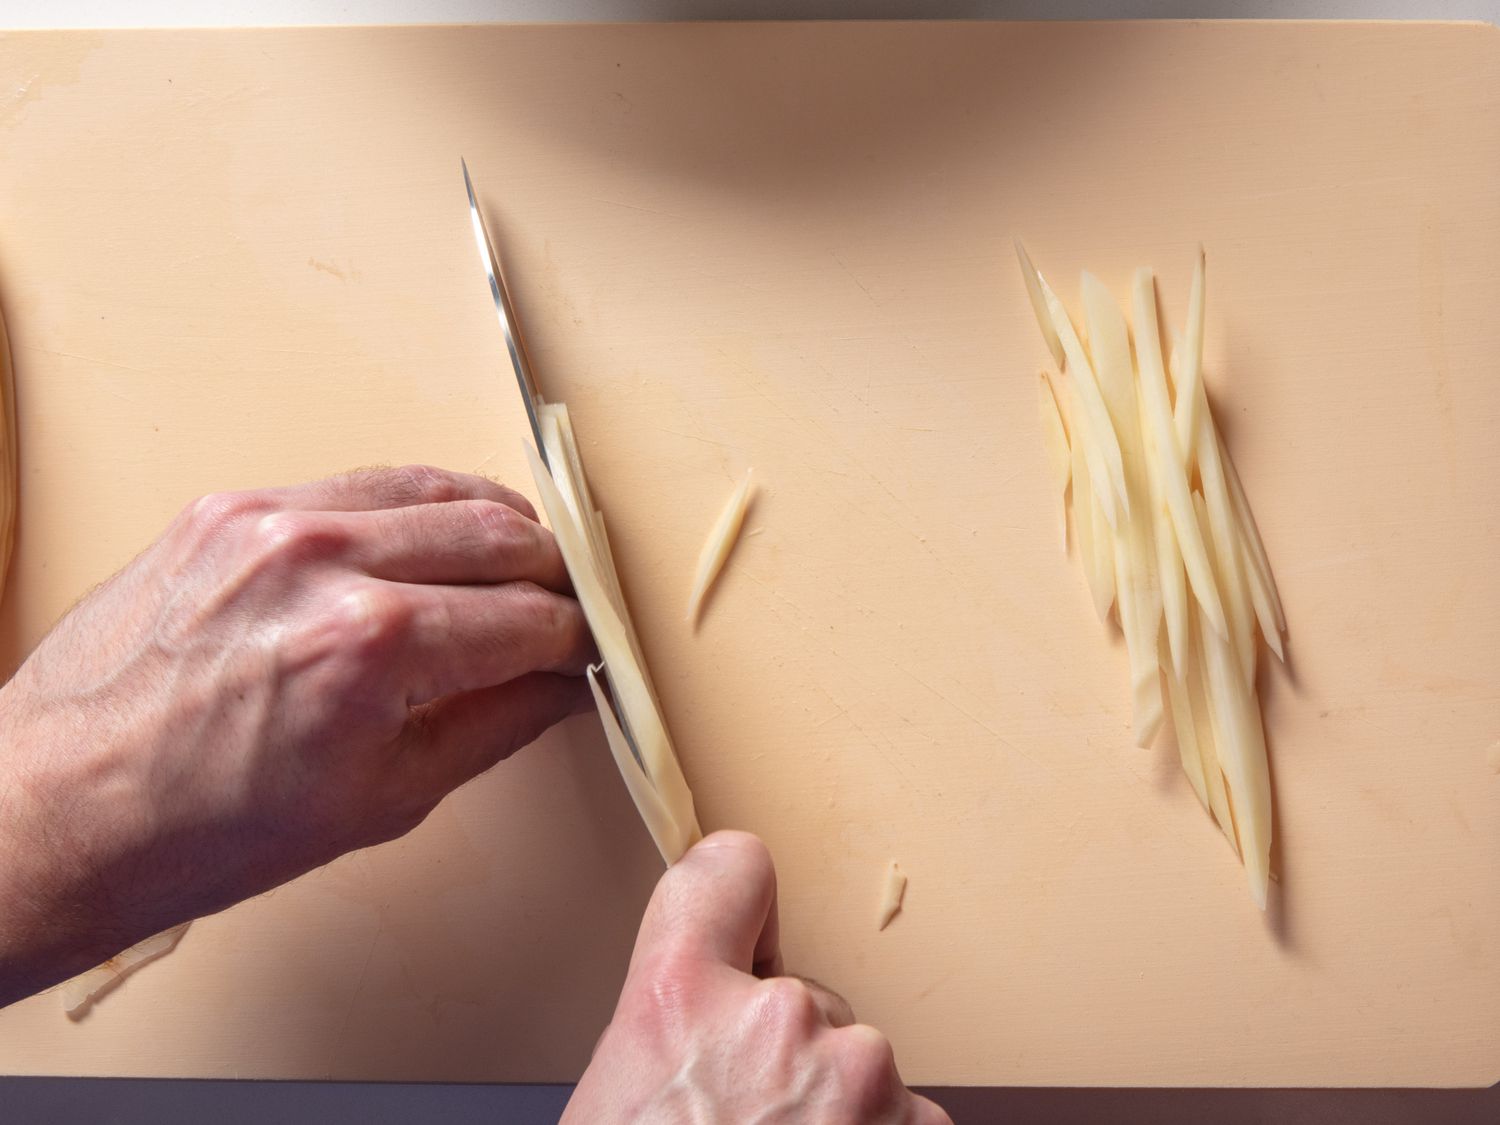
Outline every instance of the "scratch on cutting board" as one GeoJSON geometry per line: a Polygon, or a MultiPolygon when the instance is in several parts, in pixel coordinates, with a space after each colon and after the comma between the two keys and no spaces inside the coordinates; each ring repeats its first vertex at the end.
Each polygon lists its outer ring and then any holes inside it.
{"type": "Polygon", "coordinates": [[[849,708],[835,703],[837,709],[832,713],[815,722],[812,729],[816,730],[836,720],[849,714],[849,708]]]}
{"type": "Polygon", "coordinates": [[[884,736],[877,737],[876,733],[859,722],[851,711],[847,714],[851,723],[870,747],[884,759],[909,791],[915,793],[919,791],[918,783],[902,765],[899,759],[899,752],[889,738],[884,736]]]}
{"type": "Polygon", "coordinates": [[[881,303],[855,273],[837,252],[832,252],[832,256],[837,263],[877,309],[881,307],[881,303]]]}
{"type": "Polygon", "coordinates": [[[154,374],[145,369],[102,358],[32,345],[22,345],[27,350],[115,368],[138,374],[154,374]]]}
{"type": "MultiPolygon", "coordinates": [[[[160,371],[146,369],[102,358],[32,345],[21,345],[27,350],[125,371],[135,374],[145,375],[182,390],[191,390],[186,382],[169,376],[160,371]]],[[[140,405],[136,400],[122,394],[117,390],[105,386],[106,392],[134,405],[140,405]]]]}
{"type": "Polygon", "coordinates": [[[1490,746],[1487,754],[1488,764],[1494,773],[1500,774],[1500,740],[1498,740],[1490,746]]]}
{"type": "MultiPolygon", "coordinates": [[[[807,428],[821,439],[825,448],[842,453],[847,461],[861,469],[865,476],[886,492],[899,507],[905,507],[899,497],[853,455],[852,451],[838,435],[822,426],[809,414],[791,409],[770,393],[763,378],[758,371],[739,362],[721,347],[716,347],[716,351],[728,362],[750,377],[749,387],[750,395],[764,401],[790,423],[807,428]]],[[[893,525],[906,531],[921,542],[920,537],[911,529],[892,519],[893,525]]],[[[945,566],[949,576],[957,580],[957,576],[945,566]]],[[[934,560],[943,565],[940,559],[933,555],[934,560]]],[[[732,396],[722,396],[726,402],[732,396]]],[[[932,555],[931,548],[925,548],[925,541],[924,548],[932,555]]]]}
{"type": "Polygon", "coordinates": [[[722,448],[728,448],[729,443],[700,435],[671,429],[660,425],[656,425],[652,427],[660,432],[722,448]]]}
{"type": "Polygon", "coordinates": [[[373,954],[384,927],[383,919],[378,921],[365,958],[353,989],[335,1041],[335,1046],[342,1045],[352,1013],[357,1002],[373,958],[373,954]]]}
{"type": "Polygon", "coordinates": [[[591,200],[656,216],[678,219],[683,216],[671,212],[603,197],[589,196],[591,200]]]}
{"type": "Polygon", "coordinates": [[[1038,764],[1050,775],[1054,772],[1037,756],[1003,735],[999,730],[968,710],[953,699],[923,679],[910,669],[892,660],[891,664],[957,713],[987,732],[1002,746],[1038,764]]]}
{"type": "Polygon", "coordinates": [[[790,609],[795,616],[788,618],[782,614],[773,606],[767,607],[781,619],[795,625],[805,634],[811,632],[806,623],[807,615],[806,610],[748,568],[741,568],[741,572],[767,592],[790,609]]]}
{"type": "MultiPolygon", "coordinates": [[[[1038,764],[1050,774],[1050,768],[1037,756],[1003,735],[997,728],[986,722],[924,679],[910,668],[893,659],[888,659],[889,664],[895,668],[962,717],[988,733],[1002,746],[1038,764]]],[[[815,724],[819,727],[847,715],[851,723],[886,760],[909,787],[915,788],[915,782],[894,757],[894,747],[887,748],[880,745],[872,733],[864,728],[843,705],[829,696],[830,701],[840,710],[815,724]]],[[[805,635],[810,632],[804,622],[806,615],[802,608],[768,583],[749,571],[744,571],[748,577],[773,597],[791,608],[796,615],[794,621],[805,635]]],[[[775,606],[768,606],[779,619],[786,620],[775,606]]],[[[824,645],[825,649],[837,657],[837,651],[824,645]]],[[[820,639],[822,634],[811,634],[820,639]]]]}

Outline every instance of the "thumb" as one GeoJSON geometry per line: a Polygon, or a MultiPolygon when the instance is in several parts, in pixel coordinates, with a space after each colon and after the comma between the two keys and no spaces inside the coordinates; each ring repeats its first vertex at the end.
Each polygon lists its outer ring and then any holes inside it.
{"type": "Polygon", "coordinates": [[[738,971],[764,976],[781,973],[775,870],[770,854],[763,842],[749,833],[720,831],[701,840],[662,876],[646,909],[631,962],[632,973],[643,960],[667,950],[679,956],[725,964],[738,971]]]}

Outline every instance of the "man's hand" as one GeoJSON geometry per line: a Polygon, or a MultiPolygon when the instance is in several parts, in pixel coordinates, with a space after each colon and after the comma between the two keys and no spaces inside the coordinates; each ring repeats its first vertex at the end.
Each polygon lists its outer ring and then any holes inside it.
{"type": "Polygon", "coordinates": [[[523,746],[588,699],[580,677],[592,645],[554,541],[519,494],[478,477],[418,467],[360,472],[293,488],[209,496],[191,505],[153,546],[73,609],[0,692],[0,1005],[53,983],[177,922],[225,908],[359,847],[394,838],[416,826],[445,794],[523,746]]]}
{"type": "Polygon", "coordinates": [[[566,1123],[752,1122],[873,1123],[940,1125],[950,1120],[937,1105],[906,1090],[898,1076],[890,1043],[875,1029],[854,1023],[848,1004],[819,985],[781,974],[774,868],[763,844],[751,835],[722,832],[707,837],[663,876],[647,908],[619,1004],[563,1117],[566,1123]]]}

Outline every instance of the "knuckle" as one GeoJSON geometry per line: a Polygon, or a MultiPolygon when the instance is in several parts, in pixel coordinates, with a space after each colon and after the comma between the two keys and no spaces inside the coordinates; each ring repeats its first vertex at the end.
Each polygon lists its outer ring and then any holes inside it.
{"type": "Polygon", "coordinates": [[[253,492],[217,492],[202,496],[193,501],[184,509],[183,518],[186,524],[200,533],[211,534],[220,532],[249,516],[267,510],[268,504],[264,498],[253,492]]]}
{"type": "Polygon", "coordinates": [[[340,595],[334,604],[330,631],[344,648],[360,653],[386,649],[398,642],[408,633],[414,615],[411,607],[398,591],[370,583],[360,583],[340,595]]]}
{"type": "Polygon", "coordinates": [[[580,604],[570,598],[552,595],[555,618],[554,627],[559,638],[559,652],[563,658],[580,651],[592,649],[592,635],[580,604]]]}
{"type": "Polygon", "coordinates": [[[884,1075],[888,1075],[895,1070],[894,1050],[890,1041],[883,1033],[867,1024],[854,1024],[845,1029],[853,1052],[864,1066],[878,1071],[884,1075]]]}
{"type": "Polygon", "coordinates": [[[505,503],[516,512],[524,517],[529,521],[535,523],[538,518],[537,510],[530,500],[519,492],[502,485],[505,495],[505,503]]]}
{"type": "Polygon", "coordinates": [[[529,580],[514,583],[522,623],[527,632],[555,641],[554,651],[560,660],[587,642],[588,627],[580,605],[574,600],[549,591],[529,580]]]}
{"type": "Polygon", "coordinates": [[[279,511],[262,515],[255,523],[252,536],[259,554],[264,560],[302,563],[334,555],[345,545],[346,537],[324,518],[315,513],[295,511],[279,511]]]}
{"type": "Polygon", "coordinates": [[[395,632],[400,612],[388,594],[372,583],[362,582],[322,589],[304,613],[299,614],[292,627],[271,634],[277,668],[284,673],[303,673],[318,667],[321,687],[340,699],[366,679],[369,651],[388,641],[395,632]]]}
{"type": "MultiPolygon", "coordinates": [[[[326,716],[337,716],[338,723],[352,718],[359,724],[387,719],[393,651],[405,641],[415,613],[398,592],[373,582],[361,581],[323,591],[307,611],[300,614],[292,627],[274,632],[267,657],[279,677],[298,676],[304,688],[324,700],[326,716]]],[[[408,717],[403,703],[402,718],[408,717]]]]}
{"type": "Polygon", "coordinates": [[[543,618],[552,611],[549,602],[557,596],[533,581],[526,579],[517,579],[510,584],[513,593],[524,612],[543,618]]]}
{"type": "Polygon", "coordinates": [[[760,982],[759,1003],[763,1017],[768,1024],[779,1029],[802,1029],[810,1027],[817,1021],[819,1013],[818,1006],[810,988],[802,981],[793,977],[774,977],[760,982]]]}
{"type": "Polygon", "coordinates": [[[880,1108],[891,1100],[900,1086],[897,1076],[894,1053],[891,1043],[881,1032],[867,1025],[857,1024],[840,1030],[840,1070],[851,1102],[870,1111],[880,1108]]]}
{"type": "Polygon", "coordinates": [[[458,506],[477,531],[480,541],[488,547],[505,547],[522,542],[527,535],[526,518],[514,509],[496,501],[486,500],[470,500],[458,506]]]}
{"type": "Polygon", "coordinates": [[[459,498],[460,491],[453,477],[448,473],[431,465],[411,464],[383,471],[382,490],[389,505],[400,506],[448,502],[459,498]]]}
{"type": "Polygon", "coordinates": [[[634,1036],[658,1037],[691,1024],[693,1010],[700,1007],[704,985],[697,967],[668,947],[654,952],[642,961],[624,990],[616,1019],[634,1036]]]}
{"type": "Polygon", "coordinates": [[[676,1011],[685,1007],[690,994],[691,967],[687,957],[678,951],[669,947],[653,958],[644,977],[644,993],[650,1007],[659,1011],[676,1011]]]}

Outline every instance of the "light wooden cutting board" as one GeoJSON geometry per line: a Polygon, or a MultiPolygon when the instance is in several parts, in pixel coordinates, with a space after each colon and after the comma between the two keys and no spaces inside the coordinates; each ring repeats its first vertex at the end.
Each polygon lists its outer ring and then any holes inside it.
{"type": "MultiPolygon", "coordinates": [[[[431,461],[525,484],[522,417],[467,225],[458,156],[467,156],[508,255],[545,392],[570,404],[704,825],[758,831],[778,858],[788,963],[845,991],[861,1017],[890,1033],[909,1082],[1003,1084],[1489,1084],[1500,1072],[1500,36],[1483,26],[1237,24],[738,25],[23,34],[0,36],[0,296],[14,341],[24,465],[21,549],[2,615],[12,664],[90,584],[127,561],[191,496],[384,462],[431,461]],[[1124,648],[1094,621],[1076,561],[1063,557],[1036,419],[1034,372],[1046,360],[1010,253],[1019,233],[1070,300],[1084,265],[1122,289],[1133,265],[1154,263],[1179,324],[1193,248],[1209,248],[1208,377],[1282,584],[1293,660],[1262,683],[1274,759],[1280,883],[1266,917],[1181,776],[1172,746],[1131,747],[1124,648]],[[698,636],[683,625],[684,598],[701,541],[733,481],[753,464],[765,488],[698,636]],[[874,920],[889,859],[911,874],[905,912],[882,934],[874,920]]],[[[573,1079],[609,1014],[657,863],[591,718],[577,719],[453,798],[408,839],[355,856],[193,928],[176,953],[130,981],[76,1027],[47,994],[0,1011],[0,1070],[13,1073],[501,1080],[573,1079]]]]}

